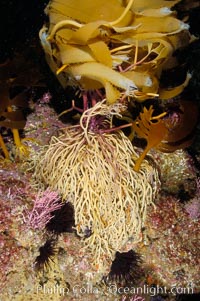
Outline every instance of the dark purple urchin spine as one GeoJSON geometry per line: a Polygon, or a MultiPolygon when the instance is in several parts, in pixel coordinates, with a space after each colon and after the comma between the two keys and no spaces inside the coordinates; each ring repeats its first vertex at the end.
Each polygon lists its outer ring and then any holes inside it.
{"type": "Polygon", "coordinates": [[[73,228],[75,226],[74,213],[74,209],[72,204],[68,203],[64,203],[61,208],[60,208],[52,213],[53,217],[47,224],[46,227],[47,230],[52,232],[56,235],[58,235],[65,232],[72,232],[74,231],[73,228]]]}
{"type": "Polygon", "coordinates": [[[125,285],[129,285],[136,284],[138,281],[143,275],[143,271],[141,267],[142,260],[140,255],[131,249],[130,251],[121,253],[116,251],[116,255],[114,260],[112,263],[110,271],[108,275],[103,278],[103,281],[107,284],[109,284],[115,282],[116,284],[125,285]]]}
{"type": "Polygon", "coordinates": [[[39,253],[40,253],[37,257],[35,261],[35,267],[36,271],[39,271],[48,268],[46,269],[50,268],[50,265],[52,261],[53,263],[53,258],[55,255],[57,251],[56,246],[56,240],[52,238],[49,238],[45,243],[44,245],[39,248],[39,253]]]}

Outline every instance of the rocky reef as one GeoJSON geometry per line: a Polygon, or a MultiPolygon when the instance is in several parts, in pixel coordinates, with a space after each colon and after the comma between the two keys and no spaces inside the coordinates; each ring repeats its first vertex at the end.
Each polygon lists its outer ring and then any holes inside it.
{"type": "MultiPolygon", "coordinates": [[[[199,13],[199,1],[175,0],[166,1],[114,0],[106,1],[52,0],[48,3],[41,1],[38,13],[47,5],[43,17],[33,25],[26,22],[30,12],[24,14],[22,19],[17,15],[23,9],[20,3],[13,20],[18,20],[19,27],[6,36],[5,45],[9,44],[8,51],[0,55],[0,280],[0,301],[42,300],[63,301],[73,300],[132,301],[196,301],[200,293],[199,267],[200,241],[200,163],[199,140],[200,136],[199,117],[199,57],[200,53],[198,17],[199,13]],[[20,22],[24,19],[24,35],[14,42],[14,32],[21,29],[20,22]]],[[[9,10],[12,4],[4,2],[2,8],[9,10]]],[[[0,37],[5,37],[5,33],[0,33],[0,37]]]]}

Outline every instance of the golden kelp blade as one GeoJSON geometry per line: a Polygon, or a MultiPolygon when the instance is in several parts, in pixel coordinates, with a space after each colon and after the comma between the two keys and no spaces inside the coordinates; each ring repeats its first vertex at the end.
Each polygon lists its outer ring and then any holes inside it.
{"type": "MultiPolygon", "coordinates": [[[[84,83],[84,77],[92,79],[99,82],[105,87],[106,83],[109,82],[114,86],[116,86],[116,88],[113,87],[112,92],[112,97],[111,95],[107,95],[107,99],[109,103],[111,103],[117,100],[112,98],[113,95],[118,95],[117,93],[113,91],[114,90],[118,88],[120,88],[126,91],[137,89],[137,88],[134,82],[121,74],[104,65],[103,64],[94,62],[95,63],[86,63],[72,66],[68,68],[67,69],[67,73],[68,72],[74,76],[80,83],[84,83]]],[[[85,86],[85,89],[89,89],[90,87],[85,86]]]]}
{"type": "Polygon", "coordinates": [[[60,44],[59,46],[60,54],[60,58],[62,65],[67,64],[74,64],[90,62],[95,62],[95,58],[93,56],[91,51],[88,46],[84,46],[76,47],[77,46],[67,44],[67,45],[60,44]]]}
{"type": "Polygon", "coordinates": [[[150,0],[152,1],[146,0],[134,0],[132,7],[132,10],[137,13],[138,12],[140,12],[149,9],[149,8],[154,9],[159,9],[164,7],[171,8],[176,4],[182,0],[169,1],[161,0],[150,0]]]}
{"type": "Polygon", "coordinates": [[[140,25],[137,30],[137,33],[154,32],[158,32],[166,34],[174,34],[180,32],[181,30],[188,29],[188,25],[174,17],[169,16],[165,17],[142,17],[144,16],[136,18],[132,24],[134,26],[140,25]]]}
{"type": "Polygon", "coordinates": [[[136,122],[133,122],[133,128],[135,131],[139,136],[139,137],[144,138],[147,140],[147,144],[144,150],[136,162],[134,168],[135,171],[139,171],[141,164],[149,150],[152,148],[157,146],[163,139],[166,135],[167,133],[167,129],[165,125],[162,120],[159,120],[155,122],[152,122],[152,115],[154,110],[153,110],[152,106],[148,109],[144,107],[144,111],[140,114],[139,118],[137,118],[136,122]]]}
{"type": "Polygon", "coordinates": [[[152,74],[147,72],[133,71],[127,71],[129,72],[124,72],[124,75],[128,77],[129,79],[133,80],[136,85],[140,90],[141,92],[148,93],[152,93],[156,94],[158,92],[158,88],[159,84],[157,78],[152,74]]]}
{"type": "MultiPolygon", "coordinates": [[[[59,0],[55,1],[51,1],[46,10],[46,13],[50,15],[50,22],[55,24],[57,22],[54,22],[57,17],[56,15],[60,15],[60,18],[64,19],[64,16],[73,20],[76,20],[83,23],[87,23],[92,22],[98,20],[103,20],[111,22],[117,19],[121,16],[124,11],[124,7],[119,1],[115,0],[93,0],[95,1],[87,0],[59,0]]],[[[118,24],[121,26],[127,26],[132,19],[132,13],[128,12],[121,22],[118,24]]]]}
{"type": "Polygon", "coordinates": [[[112,68],[112,58],[108,47],[105,42],[101,41],[97,41],[89,44],[89,48],[90,48],[97,62],[99,62],[111,68],[112,68]]]}
{"type": "MultiPolygon", "coordinates": [[[[43,28],[40,33],[41,41],[45,51],[47,60],[53,72],[56,73],[61,83],[65,87],[68,85],[76,85],[86,90],[104,88],[108,102],[112,103],[119,100],[120,95],[124,98],[132,99],[140,101],[157,96],[159,89],[159,79],[168,62],[173,66],[178,61],[172,60],[174,51],[183,45],[189,43],[190,35],[188,34],[181,35],[182,32],[186,33],[188,29],[188,25],[177,19],[171,9],[178,1],[140,1],[131,0],[127,1],[109,0],[111,1],[99,0],[92,1],[88,0],[83,1],[79,0],[52,0],[46,8],[46,12],[49,16],[50,24],[48,29],[43,28]]],[[[177,87],[176,93],[180,91],[177,87]]]]}

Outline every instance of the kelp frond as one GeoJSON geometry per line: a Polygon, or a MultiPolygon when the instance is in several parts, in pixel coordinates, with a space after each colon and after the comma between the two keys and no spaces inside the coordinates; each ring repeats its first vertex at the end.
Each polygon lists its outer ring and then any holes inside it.
{"type": "MultiPolygon", "coordinates": [[[[25,127],[26,122],[23,110],[24,108],[28,107],[26,88],[32,86],[45,86],[41,81],[41,74],[36,70],[35,65],[31,62],[26,60],[26,58],[20,54],[16,54],[12,60],[8,60],[4,63],[0,65],[0,127],[5,127],[11,129],[13,135],[14,141],[16,148],[16,156],[22,158],[28,155],[28,148],[22,141],[19,134],[19,130],[25,127]],[[17,93],[13,93],[16,87],[21,88],[21,92],[17,93]]],[[[0,145],[3,151],[5,158],[9,159],[9,153],[3,140],[2,135],[0,145]]]]}
{"type": "MultiPolygon", "coordinates": [[[[104,88],[108,103],[113,103],[119,100],[120,97],[128,97],[135,100],[142,101],[159,95],[160,90],[159,85],[159,79],[163,70],[165,69],[168,63],[173,64],[174,60],[173,55],[178,48],[183,47],[189,43],[191,38],[188,32],[188,25],[177,19],[171,8],[180,0],[174,1],[155,1],[151,4],[147,1],[136,1],[130,0],[125,2],[114,0],[106,1],[104,0],[86,1],[75,0],[71,1],[67,0],[52,0],[45,10],[49,16],[50,22],[49,28],[43,27],[40,32],[40,37],[42,45],[45,51],[47,60],[52,70],[57,76],[63,86],[72,85],[80,87],[84,90],[90,90],[104,88]],[[146,85],[141,80],[141,73],[146,78],[150,78],[146,85]]],[[[178,88],[175,92],[179,92],[178,88]]]]}
{"type": "Polygon", "coordinates": [[[1,147],[4,154],[5,158],[9,160],[10,156],[9,157],[9,153],[3,139],[2,135],[0,133],[0,147],[1,147]]]}
{"type": "Polygon", "coordinates": [[[152,106],[148,109],[145,106],[143,111],[137,119],[135,123],[134,121],[132,126],[135,131],[138,135],[140,137],[146,139],[147,143],[147,144],[144,150],[136,162],[134,168],[135,171],[139,171],[141,164],[149,150],[154,147],[155,147],[163,140],[167,133],[167,129],[163,121],[159,118],[163,116],[164,115],[154,117],[152,116],[153,112],[154,111],[152,106]]]}

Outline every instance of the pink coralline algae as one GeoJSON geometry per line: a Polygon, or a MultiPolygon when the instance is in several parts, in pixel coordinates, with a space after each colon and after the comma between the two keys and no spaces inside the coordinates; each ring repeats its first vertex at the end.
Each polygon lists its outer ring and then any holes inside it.
{"type": "MultiPolygon", "coordinates": [[[[49,107],[48,104],[51,98],[51,96],[48,92],[43,95],[43,97],[35,103],[30,103],[31,108],[32,106],[33,112],[27,118],[26,126],[25,127],[24,132],[26,137],[33,140],[33,142],[38,142],[43,145],[48,144],[50,139],[53,135],[57,135],[59,130],[67,125],[64,124],[59,120],[57,115],[53,108],[49,107]]],[[[31,140],[26,143],[31,144],[31,140]]]]}
{"type": "Polygon", "coordinates": [[[33,207],[31,211],[27,212],[26,217],[24,217],[25,221],[25,223],[33,229],[44,229],[46,225],[53,217],[52,212],[61,208],[62,204],[58,195],[57,192],[52,191],[49,189],[47,189],[43,192],[39,192],[35,199],[33,207]]]}
{"type": "Polygon", "coordinates": [[[190,202],[185,205],[185,209],[186,211],[189,215],[191,219],[198,219],[200,216],[200,198],[195,198],[190,201],[190,202]]]}
{"type": "Polygon", "coordinates": [[[51,92],[48,92],[44,93],[41,99],[40,98],[38,102],[42,104],[46,104],[50,103],[52,97],[50,93],[51,92]]]}
{"type": "Polygon", "coordinates": [[[155,231],[158,235],[159,233],[164,231],[168,231],[169,228],[174,226],[180,218],[182,215],[182,209],[180,206],[179,200],[172,196],[171,195],[163,194],[160,198],[159,202],[156,206],[155,210],[151,212],[149,212],[149,217],[148,217],[151,224],[150,230],[151,229],[157,230],[155,231]]]}
{"type": "MultiPolygon", "coordinates": [[[[6,282],[7,276],[12,270],[16,260],[20,257],[21,247],[13,237],[13,234],[15,226],[15,220],[13,211],[11,206],[10,206],[12,202],[9,202],[9,196],[11,196],[8,191],[7,196],[7,202],[5,202],[5,195],[3,199],[1,193],[0,194],[0,275],[1,283],[0,292],[6,282]]],[[[5,189],[4,192],[5,193],[5,189]]]]}
{"type": "Polygon", "coordinates": [[[185,209],[191,219],[198,219],[200,216],[200,178],[198,179],[197,180],[197,185],[196,194],[194,198],[189,202],[185,205],[185,209]]]}
{"type": "MultiPolygon", "coordinates": [[[[15,264],[15,260],[21,256],[19,256],[20,252],[20,248],[21,249],[17,244],[17,242],[12,241],[6,234],[2,233],[0,233],[0,263],[1,261],[0,274],[1,284],[2,288],[5,283],[7,275],[8,274],[9,274],[15,264]]],[[[0,290],[1,292],[1,287],[0,290]]]]}
{"type": "Polygon", "coordinates": [[[144,235],[147,238],[146,245],[142,245],[137,251],[142,253],[145,264],[151,271],[150,273],[155,277],[155,281],[168,287],[177,286],[187,287],[193,285],[194,291],[199,291],[200,287],[199,270],[200,258],[199,260],[200,246],[199,236],[200,228],[200,220],[193,220],[189,219],[187,214],[184,210],[184,205],[179,202],[175,197],[163,194],[161,195],[155,211],[149,213],[146,225],[146,229],[144,235]]]}
{"type": "Polygon", "coordinates": [[[32,245],[32,233],[28,228],[26,224],[24,224],[22,216],[24,211],[35,195],[34,189],[29,185],[29,174],[24,175],[20,172],[16,163],[0,161],[0,166],[0,277],[1,281],[0,292],[4,291],[5,287],[10,288],[10,283],[18,274],[18,278],[24,273],[32,270],[32,264],[37,253],[38,245],[40,245],[42,238],[42,233],[35,233],[34,240],[35,247],[29,249],[29,245],[32,245]]]}
{"type": "Polygon", "coordinates": [[[11,214],[9,206],[7,206],[1,199],[0,202],[0,233],[2,233],[6,232],[7,228],[9,228],[10,225],[12,221],[11,218],[11,214]]]}

